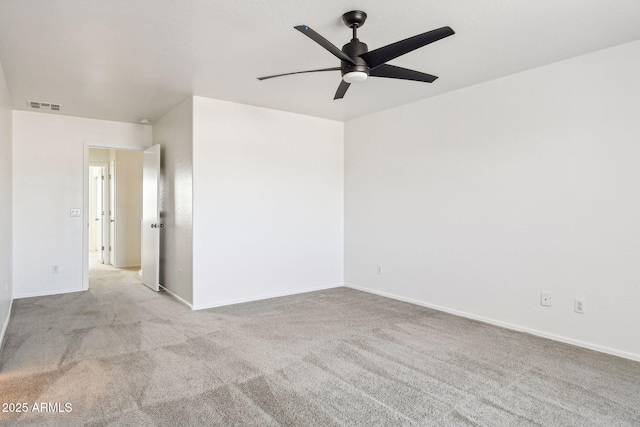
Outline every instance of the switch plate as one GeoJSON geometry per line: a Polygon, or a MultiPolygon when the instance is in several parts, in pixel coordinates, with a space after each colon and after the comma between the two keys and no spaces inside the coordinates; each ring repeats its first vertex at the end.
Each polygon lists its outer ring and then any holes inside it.
{"type": "Polygon", "coordinates": [[[382,271],[381,266],[377,266],[377,274],[382,274],[382,271]]]}
{"type": "Polygon", "coordinates": [[[577,313],[585,314],[585,302],[583,299],[575,298],[574,301],[574,311],[577,313]]]}
{"type": "Polygon", "coordinates": [[[541,293],[540,299],[540,303],[542,306],[549,307],[551,306],[551,294],[549,293],[541,293]]]}
{"type": "Polygon", "coordinates": [[[73,217],[80,217],[80,212],[81,212],[80,208],[71,208],[70,211],[70,216],[73,217]]]}
{"type": "Polygon", "coordinates": [[[58,274],[59,272],[59,270],[58,265],[52,265],[52,274],[58,274]]]}

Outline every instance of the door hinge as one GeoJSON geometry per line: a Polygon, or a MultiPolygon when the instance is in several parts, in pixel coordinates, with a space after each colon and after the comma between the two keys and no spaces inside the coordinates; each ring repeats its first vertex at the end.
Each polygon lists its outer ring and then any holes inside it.
{"type": "Polygon", "coordinates": [[[105,248],[103,245],[101,250],[104,251],[105,249],[105,248]]]}
{"type": "Polygon", "coordinates": [[[101,176],[102,180],[106,179],[105,178],[104,176],[105,175],[101,176]]]}
{"type": "Polygon", "coordinates": [[[109,247],[109,251],[111,251],[112,250],[110,245],[109,247]]]}

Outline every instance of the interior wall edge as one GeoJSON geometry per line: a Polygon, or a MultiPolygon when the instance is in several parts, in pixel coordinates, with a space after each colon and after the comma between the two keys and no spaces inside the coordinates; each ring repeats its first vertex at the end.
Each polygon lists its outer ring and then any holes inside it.
{"type": "Polygon", "coordinates": [[[159,287],[168,294],[172,297],[176,299],[180,302],[188,307],[192,310],[193,310],[193,305],[161,284],[160,283],[159,287]]]}
{"type": "Polygon", "coordinates": [[[607,354],[616,356],[635,361],[640,361],[640,354],[637,354],[600,345],[546,332],[541,330],[531,328],[516,324],[501,321],[491,318],[476,315],[466,312],[442,306],[429,303],[425,301],[404,297],[390,293],[348,283],[343,286],[353,289],[409,303],[436,310],[442,312],[500,327],[518,332],[522,332],[559,342],[572,345],[607,354]]]}
{"type": "Polygon", "coordinates": [[[17,299],[37,297],[45,296],[58,295],[76,292],[83,292],[87,290],[80,288],[68,288],[66,289],[56,289],[46,292],[36,292],[18,293],[14,293],[13,298],[14,300],[17,299]]]}
{"type": "Polygon", "coordinates": [[[219,302],[213,304],[193,305],[193,310],[201,310],[215,308],[244,303],[269,299],[294,295],[337,288],[345,286],[344,284],[332,284],[323,286],[308,288],[307,289],[290,291],[278,293],[261,295],[242,299],[230,300],[219,302]]]}
{"type": "Polygon", "coordinates": [[[13,299],[10,299],[8,313],[6,318],[4,322],[2,330],[0,334],[0,350],[1,352],[4,342],[5,335],[10,321],[12,310],[13,299]]]}

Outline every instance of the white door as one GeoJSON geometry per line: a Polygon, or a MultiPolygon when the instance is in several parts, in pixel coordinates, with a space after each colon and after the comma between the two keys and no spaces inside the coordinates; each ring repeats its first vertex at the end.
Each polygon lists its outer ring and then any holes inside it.
{"type": "Polygon", "coordinates": [[[115,199],[115,180],[116,178],[115,161],[111,161],[109,164],[109,174],[108,172],[109,180],[109,225],[108,254],[109,264],[115,266],[115,199]]]}
{"type": "Polygon", "coordinates": [[[160,245],[160,235],[163,225],[160,221],[158,200],[159,192],[160,166],[160,145],[155,145],[144,151],[143,164],[143,206],[142,229],[142,280],[144,284],[155,291],[159,291],[159,267],[160,245]]]}
{"type": "Polygon", "coordinates": [[[98,260],[100,263],[104,263],[103,254],[103,216],[103,172],[101,167],[98,174],[95,178],[95,189],[96,197],[95,216],[94,220],[95,224],[96,249],[97,249],[98,260]]]}

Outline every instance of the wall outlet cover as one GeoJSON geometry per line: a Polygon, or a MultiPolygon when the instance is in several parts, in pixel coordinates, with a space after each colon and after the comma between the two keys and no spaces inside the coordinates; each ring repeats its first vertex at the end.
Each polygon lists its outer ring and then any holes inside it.
{"type": "Polygon", "coordinates": [[[542,292],[540,296],[540,303],[542,306],[549,307],[551,306],[551,295],[550,293],[546,293],[542,292]]]}

